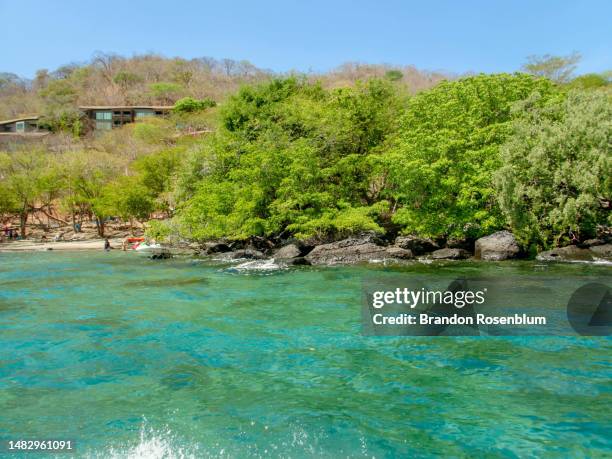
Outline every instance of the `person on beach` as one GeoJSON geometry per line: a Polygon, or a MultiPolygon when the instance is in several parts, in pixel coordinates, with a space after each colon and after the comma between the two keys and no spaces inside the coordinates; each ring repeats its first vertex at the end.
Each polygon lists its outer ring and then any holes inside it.
{"type": "Polygon", "coordinates": [[[104,249],[106,251],[110,251],[112,248],[110,244],[110,242],[108,238],[105,238],[104,249]]]}

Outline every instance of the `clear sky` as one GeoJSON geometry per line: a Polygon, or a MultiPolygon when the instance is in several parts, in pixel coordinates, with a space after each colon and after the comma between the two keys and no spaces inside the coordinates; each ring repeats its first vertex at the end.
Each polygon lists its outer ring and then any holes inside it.
{"type": "Polygon", "coordinates": [[[475,71],[492,72],[517,70],[530,54],[568,54],[576,50],[584,55],[578,73],[604,71],[612,68],[612,0],[591,1],[569,0],[458,0],[454,1],[332,0],[291,0],[277,1],[255,0],[208,1],[152,0],[95,1],[71,0],[0,0],[0,69],[31,78],[38,68],[54,69],[66,63],[88,61],[95,51],[111,52],[129,56],[135,53],[155,52],[167,56],[245,59],[260,67],[280,71],[324,71],[348,61],[402,65],[411,64],[423,69],[457,72],[475,71]]]}

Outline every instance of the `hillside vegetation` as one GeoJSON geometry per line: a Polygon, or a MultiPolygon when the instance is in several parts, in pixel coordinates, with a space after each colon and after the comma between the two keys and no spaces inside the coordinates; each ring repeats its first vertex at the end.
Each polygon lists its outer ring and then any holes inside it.
{"type": "MultiPolygon", "coordinates": [[[[28,219],[41,212],[52,218],[76,221],[93,216],[103,223],[107,217],[118,217],[130,223],[147,222],[148,232],[157,239],[203,241],[224,238],[237,241],[262,236],[279,242],[292,237],[324,242],[367,231],[391,238],[402,233],[446,241],[471,240],[504,228],[512,230],[525,249],[539,250],[609,232],[612,221],[612,103],[608,76],[585,76],[554,81],[542,74],[546,69],[528,73],[477,75],[444,81],[414,94],[404,80],[404,73],[387,69],[380,75],[337,86],[330,79],[305,76],[276,77],[256,72],[242,77],[256,80],[227,95],[219,107],[189,101],[169,119],[129,125],[92,139],[70,139],[17,149],[0,155],[0,213],[20,218],[24,235],[28,219]],[[198,137],[179,135],[176,127],[187,124],[209,127],[208,133],[198,137]]],[[[185,79],[180,96],[214,99],[214,95],[185,79]]],[[[149,93],[142,95],[150,102],[163,102],[149,93]]],[[[75,83],[74,72],[63,81],[75,83]]],[[[104,70],[91,64],[94,73],[104,70]]]]}
{"type": "MultiPolygon", "coordinates": [[[[111,54],[97,53],[90,62],[68,64],[52,71],[41,68],[31,81],[12,73],[0,73],[0,120],[13,118],[21,115],[42,114],[51,127],[66,126],[78,116],[76,108],[80,105],[169,105],[184,97],[199,99],[210,99],[219,102],[238,90],[240,86],[269,80],[278,76],[271,71],[259,68],[249,62],[205,57],[196,59],[168,58],[153,54],[139,55],[129,58],[111,54]]],[[[440,73],[420,71],[411,66],[401,68],[382,65],[348,63],[323,74],[309,74],[308,79],[320,81],[325,87],[337,87],[352,86],[357,82],[376,77],[392,79],[413,92],[431,87],[448,76],[440,73]]]]}

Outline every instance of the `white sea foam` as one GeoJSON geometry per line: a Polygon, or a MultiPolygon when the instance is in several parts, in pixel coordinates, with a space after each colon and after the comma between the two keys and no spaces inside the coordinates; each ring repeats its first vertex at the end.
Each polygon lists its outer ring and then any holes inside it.
{"type": "Polygon", "coordinates": [[[284,264],[276,263],[274,259],[266,259],[264,260],[253,260],[247,261],[233,267],[233,269],[240,272],[247,271],[273,271],[287,268],[284,264]]]}
{"type": "Polygon", "coordinates": [[[94,459],[186,459],[205,457],[225,457],[222,450],[214,454],[206,453],[202,454],[197,445],[191,445],[185,446],[183,441],[173,434],[169,429],[160,431],[149,428],[143,423],[140,432],[138,442],[125,445],[117,445],[110,447],[107,451],[87,454],[86,457],[94,459]]]}
{"type": "MultiPolygon", "coordinates": [[[[265,442],[259,445],[255,443],[246,444],[222,445],[216,442],[200,446],[175,434],[169,429],[154,429],[148,426],[146,420],[142,424],[137,440],[121,445],[114,445],[102,451],[87,452],[82,456],[91,459],[184,459],[201,458],[208,459],[217,458],[222,459],[235,457],[256,458],[260,459],[272,455],[282,457],[303,456],[314,457],[331,456],[318,445],[320,439],[329,437],[327,433],[319,432],[315,433],[309,432],[299,425],[291,425],[288,436],[277,442],[265,442]]],[[[258,431],[269,431],[269,425],[260,425],[252,420],[249,428],[258,431]]],[[[362,440],[362,449],[366,446],[362,440]]],[[[241,434],[247,433],[241,430],[241,434]]]]}

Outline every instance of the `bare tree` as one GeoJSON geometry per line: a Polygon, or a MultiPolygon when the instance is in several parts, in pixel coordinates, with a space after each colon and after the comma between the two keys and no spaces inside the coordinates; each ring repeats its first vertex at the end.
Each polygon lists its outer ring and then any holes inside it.
{"type": "Polygon", "coordinates": [[[231,76],[232,75],[237,64],[235,60],[229,59],[223,59],[221,62],[223,68],[227,76],[231,76]]]}
{"type": "Polygon", "coordinates": [[[577,66],[581,59],[581,55],[577,51],[567,56],[555,56],[548,54],[542,56],[532,55],[527,58],[527,63],[523,65],[522,70],[531,74],[548,78],[559,83],[565,83],[572,79],[573,74],[577,66]]]}

